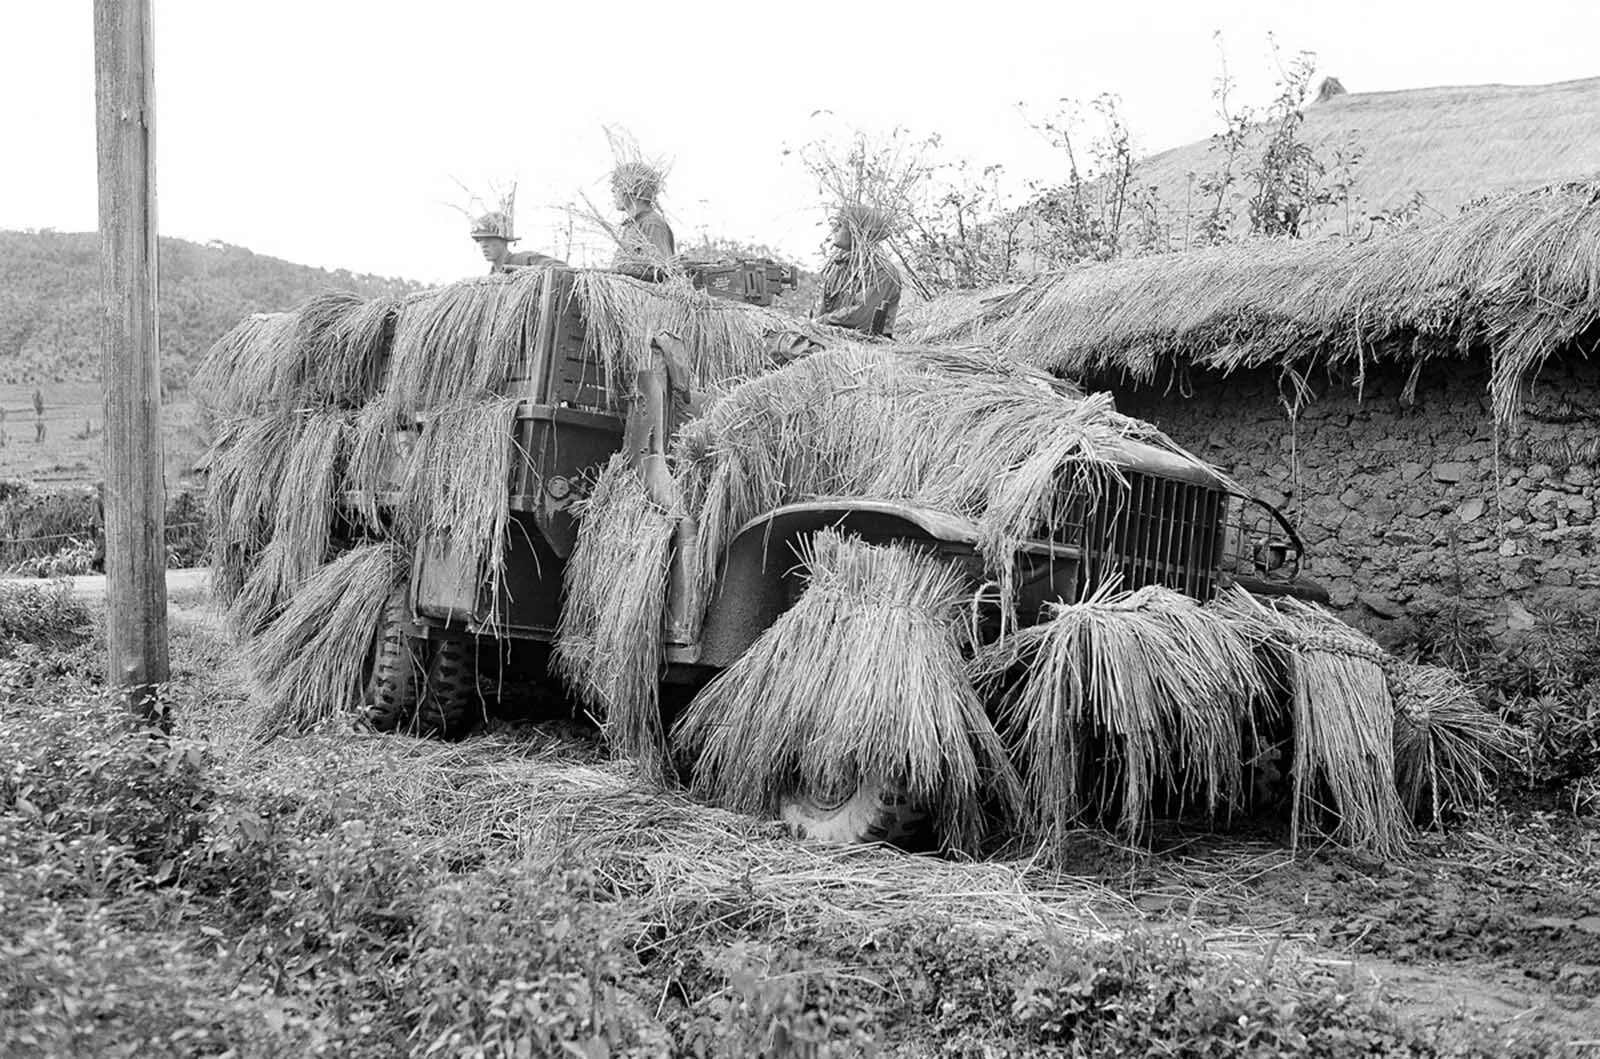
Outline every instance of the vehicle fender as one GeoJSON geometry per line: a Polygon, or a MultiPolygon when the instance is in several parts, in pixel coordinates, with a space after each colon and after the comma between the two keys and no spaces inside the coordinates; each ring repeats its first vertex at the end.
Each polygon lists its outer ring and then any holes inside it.
{"type": "Polygon", "coordinates": [[[735,661],[788,606],[799,561],[795,546],[813,533],[826,528],[838,528],[877,542],[914,540],[976,559],[977,524],[972,520],[907,503],[871,500],[836,500],[786,505],[743,525],[725,551],[707,604],[693,661],[703,666],[724,667],[735,661]]]}

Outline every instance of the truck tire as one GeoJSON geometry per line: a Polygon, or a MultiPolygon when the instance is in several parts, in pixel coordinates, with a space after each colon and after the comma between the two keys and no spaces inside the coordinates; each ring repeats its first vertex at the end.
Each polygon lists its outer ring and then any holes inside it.
{"type": "Polygon", "coordinates": [[[796,794],[785,797],[780,804],[779,818],[795,836],[837,845],[880,843],[907,846],[917,842],[925,828],[926,814],[913,805],[896,785],[869,782],[839,795],[796,794]]]}
{"type": "Polygon", "coordinates": [[[416,728],[419,734],[449,738],[459,738],[471,730],[482,717],[483,711],[478,695],[475,644],[463,639],[441,638],[433,642],[427,669],[426,682],[419,699],[416,712],[416,728]]]}
{"type": "Polygon", "coordinates": [[[389,732],[401,729],[410,721],[417,705],[418,691],[418,655],[413,649],[416,641],[405,633],[410,616],[404,589],[399,589],[392,595],[384,613],[365,698],[367,722],[377,731],[389,732]]]}

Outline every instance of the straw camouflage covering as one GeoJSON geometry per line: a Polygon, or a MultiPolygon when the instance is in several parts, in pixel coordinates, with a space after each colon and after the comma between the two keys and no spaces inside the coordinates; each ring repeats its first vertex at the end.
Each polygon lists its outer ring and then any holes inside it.
{"type": "Polygon", "coordinates": [[[616,393],[618,380],[630,380],[635,372],[649,364],[652,338],[664,331],[679,335],[690,354],[690,375],[695,389],[714,387],[757,375],[771,366],[772,335],[795,330],[817,339],[817,331],[770,309],[716,298],[681,281],[651,283],[609,272],[587,271],[576,274],[572,292],[583,308],[585,320],[585,348],[602,366],[606,388],[616,393]]]}
{"type": "Polygon", "coordinates": [[[746,521],[790,502],[837,497],[901,500],[970,518],[978,522],[981,548],[1009,609],[1015,548],[1024,537],[1044,535],[1065,513],[1056,509],[1063,494],[1093,497],[1120,474],[1115,462],[1120,442],[1135,438],[1203,467],[1147,424],[1116,413],[1107,395],[1087,397],[1041,373],[979,352],[834,342],[833,347],[739,385],[710,401],[704,412],[681,431],[676,451],[679,487],[700,528],[699,570],[708,577],[735,533],[746,521]]]}
{"type": "Polygon", "coordinates": [[[620,196],[654,204],[662,189],[664,181],[663,174],[652,165],[640,160],[620,161],[611,173],[610,182],[613,191],[620,196]]]}
{"type": "Polygon", "coordinates": [[[660,713],[659,692],[662,617],[666,603],[668,561],[674,520],[649,498],[639,474],[620,453],[610,460],[583,506],[578,539],[565,572],[563,605],[553,659],[557,671],[597,713],[608,745],[622,755],[636,759],[644,776],[662,782],[673,773],[660,713]]]}
{"type": "Polygon", "coordinates": [[[460,181],[455,180],[465,201],[454,205],[455,209],[466,217],[470,225],[469,232],[472,239],[496,238],[511,242],[517,241],[515,229],[517,182],[513,180],[505,184],[489,181],[486,188],[475,191],[460,181]]]}
{"type": "Polygon", "coordinates": [[[617,195],[651,204],[656,202],[663,188],[667,166],[662,160],[646,157],[634,136],[621,126],[610,125],[603,128],[614,162],[609,180],[612,191],[617,195]]]}
{"type": "Polygon", "coordinates": [[[489,589],[492,600],[501,592],[510,518],[509,497],[514,454],[513,425],[520,399],[516,397],[490,397],[459,402],[428,414],[408,460],[396,516],[399,538],[452,556],[455,562],[489,589]]]}
{"type": "Polygon", "coordinates": [[[799,558],[808,584],[797,601],[733,664],[700,693],[674,732],[681,750],[697,758],[692,789],[720,805],[759,815],[774,815],[783,799],[801,792],[877,789],[897,791],[933,814],[943,849],[976,851],[986,830],[985,800],[1006,819],[1015,813],[1018,779],[964,669],[962,637],[964,613],[972,592],[948,563],[904,545],[874,546],[833,531],[818,532],[799,558]]]}
{"type": "Polygon", "coordinates": [[[472,238],[499,238],[508,242],[516,241],[511,218],[505,211],[495,210],[480,215],[473,221],[470,233],[472,238]]]}
{"type": "Polygon", "coordinates": [[[1490,792],[1489,780],[1500,766],[1512,760],[1516,747],[1515,730],[1481,706],[1473,690],[1457,674],[1441,666],[1411,664],[1390,659],[1386,670],[1395,706],[1395,743],[1396,781],[1402,801],[1413,820],[1439,825],[1447,812],[1466,810],[1482,802],[1490,792]]]}
{"type": "Polygon", "coordinates": [[[1270,671],[1284,675],[1294,737],[1292,835],[1296,844],[1308,820],[1320,812],[1334,818],[1333,838],[1345,847],[1387,856],[1402,852],[1413,831],[1395,788],[1395,710],[1382,664],[1387,656],[1374,642],[1321,608],[1290,598],[1263,600],[1235,587],[1221,594],[1212,604],[1213,612],[1253,637],[1270,671]]]}
{"type": "MultiPolygon", "coordinates": [[[[705,693],[681,731],[684,746],[705,751],[699,789],[721,800],[770,811],[774,792],[793,784],[896,783],[935,803],[946,845],[973,848],[985,797],[1003,808],[1018,801],[1007,749],[1027,777],[1021,804],[1030,832],[1053,844],[1084,816],[1113,814],[1137,831],[1164,789],[1212,814],[1238,803],[1254,723],[1274,724],[1263,687],[1279,677],[1291,701],[1297,834],[1328,808],[1337,842],[1382,853],[1400,848],[1409,829],[1395,784],[1396,753],[1412,809],[1470,792],[1472,724],[1438,725],[1448,709],[1407,710],[1397,723],[1376,648],[1317,610],[1233,594],[1208,607],[1157,589],[1054,609],[1041,626],[1018,629],[1012,561],[1020,541],[1052,533],[1066,496],[1093,498],[1117,479],[1124,443],[1139,440],[1203,468],[1152,428],[1035,369],[981,350],[858,344],[829,336],[825,351],[765,373],[769,332],[794,326],[778,314],[613,274],[579,273],[574,286],[592,357],[614,385],[648,362],[651,338],[664,329],[683,335],[706,410],[679,433],[672,458],[681,510],[661,510],[620,458],[596,482],[569,565],[556,663],[606,725],[609,742],[656,780],[672,776],[658,697],[662,611],[674,524],[688,514],[701,530],[690,573],[708,592],[732,536],[750,520],[787,503],[845,497],[901,501],[973,520],[987,587],[1005,614],[1002,644],[981,657],[979,671],[1005,693],[1000,744],[961,665],[966,643],[953,632],[951,573],[916,553],[823,536],[811,547],[812,585],[756,650],[705,693]],[[807,728],[829,752],[744,744],[752,732],[807,728]],[[896,687],[927,687],[892,707],[887,675],[912,657],[921,661],[896,687]],[[1109,746],[1111,766],[1090,777],[1088,747],[1109,746]],[[886,641],[847,631],[887,623],[886,641]],[[766,762],[740,774],[734,760],[766,762]],[[720,728],[713,714],[745,720],[720,728]],[[852,714],[845,700],[874,704],[852,714]]],[[[207,399],[223,416],[211,470],[218,588],[247,627],[268,626],[277,672],[304,663],[275,687],[275,730],[300,727],[358,694],[386,598],[415,547],[449,547],[490,580],[503,571],[516,396],[506,393],[540,324],[544,277],[538,272],[470,280],[399,301],[324,296],[293,313],[251,318],[219,342],[206,361],[207,399]],[[340,492],[365,489],[370,509],[342,545],[329,537],[340,492]],[[402,490],[397,519],[379,519],[371,497],[385,482],[402,490]]]]}
{"type": "Polygon", "coordinates": [[[254,314],[242,321],[214,343],[196,370],[190,387],[201,404],[216,413],[226,415],[246,415],[283,403],[287,388],[282,382],[288,363],[296,358],[293,343],[298,323],[297,313],[254,314]]]}
{"type": "MultiPolygon", "coordinates": [[[[195,389],[218,424],[210,459],[208,512],[215,527],[213,584],[240,631],[253,636],[285,611],[336,546],[330,535],[342,504],[353,498],[352,543],[379,537],[408,552],[423,546],[450,550],[498,592],[509,518],[507,481],[513,457],[511,422],[519,399],[506,394],[540,331],[545,279],[542,269],[509,275],[475,278],[401,298],[360,299],[337,291],[317,296],[294,312],[248,317],[214,345],[196,376],[195,389]],[[398,490],[397,518],[380,516],[377,497],[398,490]]],[[[664,328],[689,337],[696,386],[754,375],[768,362],[768,334],[795,326],[771,311],[718,300],[679,284],[647,284],[608,273],[578,273],[573,293],[585,318],[588,350],[601,364],[614,395],[650,355],[650,339],[664,328]]],[[[338,641],[354,651],[357,639],[338,641]]]]}
{"type": "Polygon", "coordinates": [[[321,720],[337,715],[353,715],[360,704],[384,608],[390,596],[410,569],[405,553],[387,542],[376,542],[354,548],[316,571],[256,643],[255,668],[266,688],[266,707],[258,734],[264,738],[307,730],[321,720]]]}
{"type": "Polygon", "coordinates": [[[1208,815],[1233,808],[1240,796],[1244,732],[1268,695],[1249,637],[1190,598],[1164,588],[1147,587],[1130,594],[1106,590],[1079,603],[1050,605],[1044,620],[992,645],[978,661],[988,683],[1003,689],[1002,729],[1025,777],[1031,830],[1052,850],[1082,822],[1118,813],[1123,830],[1136,835],[1148,822],[1153,798],[1162,790],[1197,799],[1208,815]]]}

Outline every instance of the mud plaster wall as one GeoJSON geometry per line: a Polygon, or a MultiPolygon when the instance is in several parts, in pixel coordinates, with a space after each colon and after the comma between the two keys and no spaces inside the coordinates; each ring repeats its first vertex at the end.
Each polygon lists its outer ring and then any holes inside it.
{"type": "Polygon", "coordinates": [[[1187,397],[1148,388],[1116,390],[1118,409],[1156,423],[1177,441],[1232,473],[1245,486],[1284,510],[1300,528],[1311,557],[1308,574],[1329,587],[1336,608],[1377,635],[1400,634],[1404,614],[1456,596],[1487,613],[1495,632],[1527,627],[1539,608],[1578,606],[1600,614],[1600,370],[1600,363],[1573,356],[1548,365],[1526,394],[1519,423],[1501,431],[1498,463],[1487,389],[1487,365],[1483,360],[1435,362],[1423,368],[1413,404],[1401,401],[1407,375],[1392,368],[1368,373],[1361,397],[1347,381],[1313,380],[1317,396],[1291,425],[1272,372],[1194,377],[1187,397]]]}

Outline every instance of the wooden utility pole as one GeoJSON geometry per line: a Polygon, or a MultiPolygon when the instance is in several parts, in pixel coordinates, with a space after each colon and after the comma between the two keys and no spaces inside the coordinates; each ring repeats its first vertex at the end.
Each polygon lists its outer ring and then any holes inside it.
{"type": "Polygon", "coordinates": [[[94,0],[99,206],[102,255],[104,442],[104,530],[106,539],[108,683],[120,688],[131,708],[162,725],[155,690],[169,678],[164,541],[164,501],[158,333],[157,221],[154,169],[155,115],[150,0],[94,0]]]}

